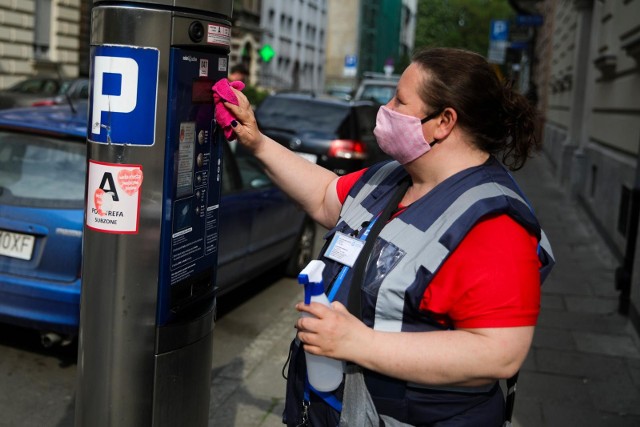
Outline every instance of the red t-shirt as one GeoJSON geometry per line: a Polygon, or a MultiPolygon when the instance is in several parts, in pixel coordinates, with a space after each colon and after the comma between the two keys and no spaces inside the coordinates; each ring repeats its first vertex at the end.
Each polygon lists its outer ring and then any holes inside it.
{"type": "MultiPolygon", "coordinates": [[[[540,306],[540,279],[539,272],[540,262],[537,255],[537,240],[508,215],[503,214],[484,218],[472,228],[459,245],[444,262],[425,291],[420,308],[443,325],[458,328],[482,328],[532,326],[536,324],[540,306]]],[[[338,197],[343,204],[352,185],[364,174],[363,170],[340,177],[337,187],[338,197]]]]}

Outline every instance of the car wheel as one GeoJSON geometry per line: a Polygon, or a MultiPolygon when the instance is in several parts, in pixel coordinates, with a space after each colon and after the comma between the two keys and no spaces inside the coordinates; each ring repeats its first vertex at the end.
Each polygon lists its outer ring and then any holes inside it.
{"type": "Polygon", "coordinates": [[[313,253],[316,230],[316,226],[313,220],[306,218],[299,234],[298,239],[293,252],[290,258],[286,263],[285,271],[285,275],[289,277],[297,277],[300,272],[313,258],[313,253]]]}

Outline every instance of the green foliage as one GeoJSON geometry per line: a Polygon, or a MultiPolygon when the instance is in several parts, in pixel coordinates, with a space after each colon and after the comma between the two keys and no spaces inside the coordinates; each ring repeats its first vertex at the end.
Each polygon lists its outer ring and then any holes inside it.
{"type": "Polygon", "coordinates": [[[269,93],[268,91],[259,88],[251,85],[247,85],[242,91],[248,99],[252,105],[256,106],[260,104],[269,93]]]}
{"type": "Polygon", "coordinates": [[[419,0],[418,4],[415,43],[416,48],[427,47],[447,47],[462,48],[473,51],[486,56],[488,51],[490,24],[492,19],[511,19],[516,15],[507,0],[419,0]]]}

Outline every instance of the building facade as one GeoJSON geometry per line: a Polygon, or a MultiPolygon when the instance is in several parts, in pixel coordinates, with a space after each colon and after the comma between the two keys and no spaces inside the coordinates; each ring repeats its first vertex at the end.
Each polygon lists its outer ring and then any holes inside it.
{"type": "Polygon", "coordinates": [[[233,8],[231,45],[229,61],[231,67],[237,64],[243,65],[249,72],[248,84],[256,85],[258,77],[258,70],[260,66],[258,51],[261,46],[261,42],[263,31],[260,25],[260,21],[262,4],[262,0],[234,0],[233,8]]]}
{"type": "Polygon", "coordinates": [[[259,85],[274,90],[301,90],[317,92],[322,92],[324,88],[326,32],[327,22],[327,0],[263,0],[261,10],[261,26],[264,32],[262,36],[262,47],[267,45],[271,47],[275,54],[272,59],[261,63],[259,73],[259,85]]]}
{"type": "Polygon", "coordinates": [[[40,74],[56,74],[66,77],[77,77],[80,71],[81,0],[21,0],[0,2],[0,88],[5,88],[29,76],[40,74]]]}
{"type": "Polygon", "coordinates": [[[360,26],[360,1],[329,0],[327,29],[326,58],[326,87],[346,87],[352,90],[355,88],[355,79],[357,71],[357,60],[359,52],[359,34],[357,30],[360,26]],[[346,64],[347,58],[352,58],[352,63],[346,64]]]}
{"type": "Polygon", "coordinates": [[[545,119],[543,134],[544,150],[551,160],[558,180],[585,209],[620,259],[620,267],[616,274],[616,285],[620,291],[620,311],[628,314],[640,331],[640,250],[636,251],[640,210],[640,66],[640,0],[545,0],[535,5],[545,20],[538,32],[532,77],[539,90],[539,108],[543,111],[545,119]]]}
{"type": "Polygon", "coordinates": [[[328,14],[326,61],[326,78],[327,86],[349,86],[353,88],[365,72],[385,73],[385,65],[393,67],[392,73],[400,73],[411,54],[414,48],[417,7],[417,0],[364,0],[356,1],[330,0],[328,14]]]}

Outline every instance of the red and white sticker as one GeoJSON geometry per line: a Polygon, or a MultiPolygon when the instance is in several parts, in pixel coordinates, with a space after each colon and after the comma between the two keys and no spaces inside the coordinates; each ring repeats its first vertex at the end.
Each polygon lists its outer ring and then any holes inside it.
{"type": "Polygon", "coordinates": [[[230,46],[231,31],[230,27],[222,25],[214,24],[209,24],[207,34],[207,43],[217,45],[226,46],[230,46]]]}
{"type": "Polygon", "coordinates": [[[143,178],[142,166],[130,164],[111,164],[90,160],[88,174],[88,191],[86,215],[86,225],[93,230],[117,234],[138,234],[141,189],[143,178]]]}

